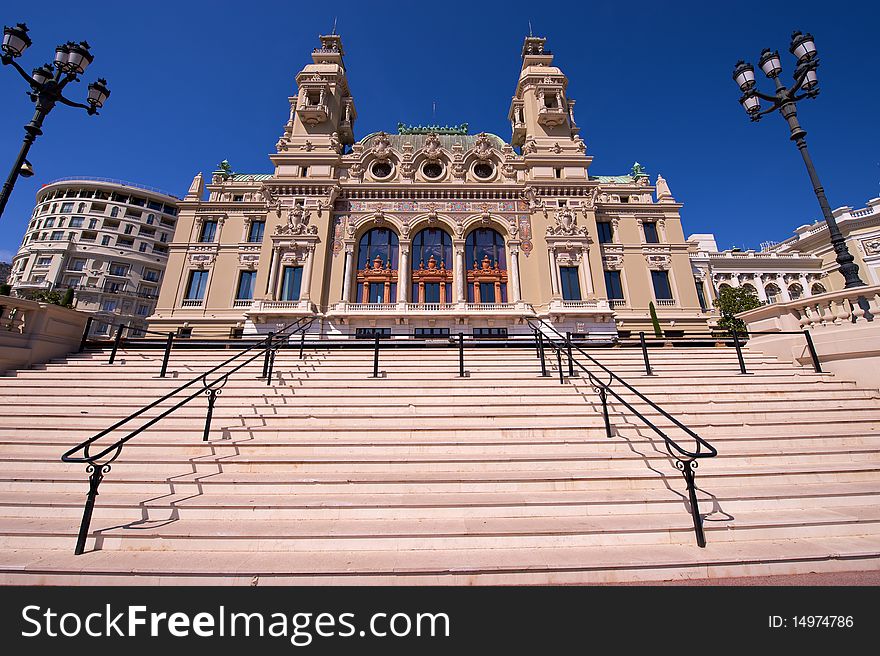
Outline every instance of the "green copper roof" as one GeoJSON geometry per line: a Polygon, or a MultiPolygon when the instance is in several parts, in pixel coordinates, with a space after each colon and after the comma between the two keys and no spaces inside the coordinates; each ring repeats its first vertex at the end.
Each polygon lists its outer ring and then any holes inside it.
{"type": "Polygon", "coordinates": [[[629,184],[635,182],[635,177],[631,175],[619,175],[615,176],[590,176],[588,179],[604,183],[629,184]]]}
{"type": "Polygon", "coordinates": [[[273,177],[273,174],[256,174],[234,173],[229,178],[230,180],[235,181],[246,181],[250,180],[257,181],[262,181],[270,179],[273,177]]]}
{"type": "MultiPolygon", "coordinates": [[[[404,143],[410,143],[416,151],[424,146],[428,133],[394,134],[387,134],[392,148],[400,152],[404,143]]],[[[454,144],[460,143],[465,151],[470,150],[475,144],[478,135],[458,134],[444,134],[436,131],[442,148],[451,151],[454,144]]],[[[492,146],[500,151],[506,143],[503,139],[496,135],[487,133],[492,146]]],[[[374,132],[363,137],[359,142],[367,149],[372,145],[372,141],[380,133],[374,132]]]]}

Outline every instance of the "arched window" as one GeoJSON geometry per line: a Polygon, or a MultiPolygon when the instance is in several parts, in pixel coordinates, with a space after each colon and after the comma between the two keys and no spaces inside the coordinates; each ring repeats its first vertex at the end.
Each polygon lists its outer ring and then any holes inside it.
{"type": "Polygon", "coordinates": [[[117,206],[113,206],[111,210],[111,217],[117,217],[119,212],[119,208],[117,206]]]}
{"type": "Polygon", "coordinates": [[[412,240],[412,303],[452,303],[452,290],[453,272],[451,268],[452,262],[452,240],[450,234],[439,228],[428,228],[421,230],[412,240]]]}
{"type": "Polygon", "coordinates": [[[396,292],[398,276],[398,237],[390,228],[374,228],[364,234],[359,243],[358,253],[357,296],[354,302],[365,303],[394,303],[396,299],[396,292]]]}
{"type": "Polygon", "coordinates": [[[467,273],[468,291],[468,303],[507,303],[507,290],[506,286],[508,278],[504,241],[503,237],[496,231],[490,228],[479,228],[470,232],[466,239],[466,263],[470,268],[467,273]]]}
{"type": "Polygon", "coordinates": [[[84,213],[85,211],[85,203],[79,203],[78,209],[78,213],[84,213]]]}
{"type": "Polygon", "coordinates": [[[726,289],[730,289],[731,287],[729,284],[725,283],[721,283],[718,287],[719,292],[722,290],[726,289]]]}
{"type": "Polygon", "coordinates": [[[814,283],[811,287],[811,293],[814,295],[822,294],[826,293],[826,289],[822,284],[818,283],[814,283]]]}
{"type": "Polygon", "coordinates": [[[780,289],[776,284],[772,283],[765,286],[765,292],[767,297],[768,303],[772,304],[779,301],[780,289]]]}
{"type": "Polygon", "coordinates": [[[754,286],[748,283],[742,284],[742,288],[746,290],[753,295],[757,297],[757,292],[754,286]]]}
{"type": "Polygon", "coordinates": [[[799,283],[794,283],[788,286],[788,291],[790,296],[792,300],[797,300],[803,296],[803,288],[799,283]]]}

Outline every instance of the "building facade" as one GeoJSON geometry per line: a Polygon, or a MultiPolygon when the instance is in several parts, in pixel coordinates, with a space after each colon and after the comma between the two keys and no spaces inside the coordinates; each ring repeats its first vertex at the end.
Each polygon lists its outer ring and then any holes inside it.
{"type": "Polygon", "coordinates": [[[155,309],[168,257],[168,249],[176,229],[179,198],[161,192],[129,183],[85,177],[75,177],[50,182],[37,193],[37,202],[21,246],[13,260],[9,282],[14,292],[24,295],[33,291],[75,289],[75,308],[95,315],[89,332],[94,336],[105,336],[112,332],[112,326],[123,322],[136,330],[147,328],[146,319],[155,309]]]}
{"type": "Polygon", "coordinates": [[[470,132],[467,126],[398,126],[396,134],[381,132],[355,137],[356,105],[349,89],[340,36],[320,36],[321,43],[296,79],[298,90],[290,99],[289,119],[271,157],[272,173],[238,174],[225,162],[206,180],[198,174],[180,205],[179,227],[169,248],[168,273],[150,326],[161,330],[188,327],[205,336],[264,333],[301,316],[318,316],[314,330],[332,336],[419,334],[526,332],[525,316],[551,320],[559,330],[600,337],[650,328],[649,304],[654,305],[665,330],[707,331],[708,312],[701,308],[677,204],[662,176],[653,181],[638,163],[625,175],[592,175],[592,157],[574,119],[575,101],[567,96],[568,79],[545,48],[545,38],[527,37],[522,50],[522,67],[509,111],[511,138],[470,132]]]}
{"type": "MultiPolygon", "coordinates": [[[[691,246],[691,260],[701,302],[709,308],[719,292],[724,286],[748,288],[764,303],[785,302],[843,289],[844,285],[828,235],[827,226],[823,220],[798,227],[792,237],[782,242],[765,244],[761,251],[718,250],[713,234],[696,234],[687,238],[691,246]]],[[[880,198],[872,198],[861,210],[843,206],[833,211],[850,253],[854,256],[862,280],[869,285],[880,284],[880,198]]]]}

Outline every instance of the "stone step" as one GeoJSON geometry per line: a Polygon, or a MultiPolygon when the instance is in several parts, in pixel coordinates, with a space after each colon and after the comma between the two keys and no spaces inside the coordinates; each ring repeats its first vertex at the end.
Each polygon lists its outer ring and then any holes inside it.
{"type": "MultiPolygon", "coordinates": [[[[683,492],[660,488],[639,490],[617,489],[613,495],[582,491],[514,493],[479,492],[430,494],[361,494],[356,497],[344,494],[227,494],[189,495],[185,493],[170,493],[154,497],[102,489],[95,510],[95,518],[134,519],[142,516],[154,520],[181,518],[265,520],[274,518],[294,520],[314,518],[337,519],[379,519],[445,517],[473,518],[664,513],[674,512],[686,508],[683,492]]],[[[701,511],[712,522],[715,514],[726,513],[735,517],[740,512],[798,509],[815,499],[821,499],[825,508],[876,503],[880,497],[880,485],[876,483],[850,484],[844,493],[829,485],[765,486],[758,489],[713,485],[712,494],[697,490],[701,511]]],[[[38,508],[51,508],[53,517],[82,517],[84,494],[67,492],[23,492],[7,491],[0,495],[0,517],[28,517],[38,508]]]]}
{"type": "Polygon", "coordinates": [[[256,585],[419,585],[582,584],[699,579],[751,575],[793,574],[826,571],[874,570],[880,567],[880,539],[872,536],[839,538],[798,538],[750,542],[719,542],[704,550],[688,544],[655,545],[650,551],[639,545],[617,545],[613,550],[605,547],[555,547],[528,549],[489,549],[410,551],[396,549],[354,553],[344,548],[314,553],[291,552],[280,558],[278,552],[229,551],[212,553],[210,558],[181,558],[174,553],[157,551],[136,552],[94,551],[75,557],[71,548],[9,551],[0,565],[0,584],[84,585],[154,584],[203,585],[229,584],[256,585]]]}
{"type": "MultiPolygon", "coordinates": [[[[92,524],[88,546],[97,539],[101,549],[171,549],[184,552],[239,550],[250,548],[261,551],[320,551],[343,547],[355,551],[395,549],[420,550],[518,547],[524,549],[559,546],[689,544],[694,542],[691,516],[683,510],[677,513],[663,514],[557,517],[397,520],[258,520],[223,523],[207,520],[135,521],[123,526],[92,524]]],[[[880,508],[873,505],[818,509],[790,510],[784,514],[756,511],[731,519],[704,522],[707,542],[784,539],[790,537],[856,537],[871,534],[880,522],[880,508]]],[[[0,549],[43,548],[62,548],[74,542],[78,524],[67,518],[26,518],[0,517],[0,549]]]]}

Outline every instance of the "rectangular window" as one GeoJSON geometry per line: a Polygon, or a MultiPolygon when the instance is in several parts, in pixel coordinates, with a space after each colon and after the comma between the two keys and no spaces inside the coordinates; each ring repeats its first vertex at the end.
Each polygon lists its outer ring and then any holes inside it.
{"type": "Polygon", "coordinates": [[[612,270],[604,271],[607,298],[610,300],[623,300],[624,296],[620,271],[612,270]]]}
{"type": "Polygon", "coordinates": [[[152,249],[154,253],[165,254],[167,254],[168,251],[167,246],[157,244],[153,244],[153,249],[152,249]]]}
{"type": "Polygon", "coordinates": [[[128,235],[132,234],[133,230],[134,230],[134,226],[130,224],[125,224],[124,234],[128,235]]]}
{"type": "Polygon", "coordinates": [[[578,267],[563,266],[559,268],[562,290],[563,300],[572,300],[577,301],[581,300],[581,292],[579,284],[578,267]]]}
{"type": "Polygon", "coordinates": [[[76,288],[81,282],[81,278],[76,276],[70,276],[65,278],[64,282],[65,286],[72,288],[76,288]]]}
{"type": "Polygon", "coordinates": [[[503,338],[508,338],[508,333],[507,328],[491,327],[493,328],[473,328],[473,334],[474,338],[494,338],[498,337],[503,338]]]}
{"type": "Polygon", "coordinates": [[[143,279],[150,282],[158,282],[159,278],[159,271],[150,269],[145,269],[143,275],[143,279]]]}
{"type": "Polygon", "coordinates": [[[673,298],[669,280],[669,276],[667,271],[651,271],[652,280],[654,291],[654,296],[656,300],[672,300],[673,298]]]}
{"type": "Polygon", "coordinates": [[[203,223],[199,241],[203,243],[209,243],[214,242],[217,228],[217,221],[215,220],[203,221],[203,223]]]}
{"type": "Polygon", "coordinates": [[[95,229],[97,226],[97,219],[91,218],[89,221],[88,228],[91,229],[95,229]]]}
{"type": "Polygon", "coordinates": [[[148,201],[147,206],[150,209],[159,211],[162,209],[163,205],[160,203],[150,200],[152,201],[148,201]]]}
{"type": "Polygon", "coordinates": [[[84,217],[72,217],[70,221],[69,227],[74,228],[78,228],[83,226],[84,221],[84,217]]]}
{"type": "Polygon", "coordinates": [[[117,308],[117,299],[109,299],[103,301],[101,305],[101,310],[105,312],[115,312],[117,308]]]}
{"type": "Polygon", "coordinates": [[[233,195],[233,202],[242,202],[244,198],[244,196],[242,195],[233,195]]]}
{"type": "Polygon", "coordinates": [[[85,267],[86,260],[81,258],[71,260],[68,268],[69,270],[78,271],[83,271],[85,267]]]}
{"type": "Polygon", "coordinates": [[[110,244],[110,236],[106,235],[102,237],[102,242],[101,240],[102,245],[106,246],[110,244]]]}
{"type": "Polygon", "coordinates": [[[236,294],[236,300],[252,300],[254,292],[256,277],[256,271],[240,271],[238,286],[236,294]]]}
{"type": "Polygon", "coordinates": [[[69,213],[73,212],[74,203],[72,202],[66,202],[61,204],[61,213],[69,213]]]}
{"type": "Polygon", "coordinates": [[[148,248],[148,244],[145,242],[141,242],[139,246],[139,251],[142,252],[146,252],[148,248]]]}
{"type": "Polygon", "coordinates": [[[134,240],[130,238],[118,237],[117,240],[117,246],[128,247],[133,247],[134,244],[134,240]]]}
{"type": "Polygon", "coordinates": [[[701,310],[706,312],[707,306],[704,288],[703,283],[699,280],[695,278],[695,283],[697,295],[701,310]]]}
{"type": "Polygon", "coordinates": [[[381,338],[391,338],[391,328],[370,328],[356,328],[356,338],[361,339],[373,339],[377,336],[381,338]]]}
{"type": "Polygon", "coordinates": [[[193,300],[200,300],[204,298],[209,272],[205,270],[193,270],[190,274],[189,283],[187,288],[186,299],[193,300]]]}
{"type": "Polygon", "coordinates": [[[643,227],[645,238],[645,243],[659,243],[659,236],[657,228],[657,224],[654,222],[644,222],[643,227]]]}
{"type": "Polygon", "coordinates": [[[230,339],[243,339],[244,328],[242,327],[231,327],[230,330],[230,339]]]}
{"type": "Polygon", "coordinates": [[[129,266],[126,264],[111,262],[109,269],[109,274],[116,276],[128,276],[129,266]]]}
{"type": "Polygon", "coordinates": [[[599,221],[597,223],[598,243],[613,243],[613,231],[611,222],[607,221],[599,221]]]}
{"type": "Polygon", "coordinates": [[[36,262],[36,266],[47,266],[51,265],[52,259],[52,257],[39,257],[36,262]]]}
{"type": "MultiPolygon", "coordinates": [[[[302,277],[302,267],[298,266],[294,267],[284,267],[281,283],[281,296],[280,300],[287,301],[294,301],[299,300],[300,296],[302,277]]],[[[373,287],[380,289],[381,285],[370,285],[371,291],[373,287]]],[[[377,301],[371,299],[370,302],[382,302],[381,300],[377,301]]]]}
{"type": "Polygon", "coordinates": [[[160,236],[160,242],[167,242],[168,235],[166,234],[168,233],[161,233],[160,236]]]}
{"type": "Polygon", "coordinates": [[[420,328],[418,327],[414,329],[414,337],[449,337],[449,328],[420,328]]]}
{"type": "Polygon", "coordinates": [[[479,282],[480,299],[480,303],[496,303],[495,294],[495,284],[490,282],[479,282]]]}
{"type": "Polygon", "coordinates": [[[51,233],[50,240],[53,241],[59,241],[63,240],[64,236],[64,232],[62,231],[54,231],[51,233]]]}
{"type": "Polygon", "coordinates": [[[149,313],[149,305],[139,304],[136,310],[136,314],[139,316],[147,316],[149,313]]]}
{"type": "Polygon", "coordinates": [[[265,227],[265,221],[252,221],[250,227],[247,241],[251,243],[260,243],[263,239],[265,227]]]}

